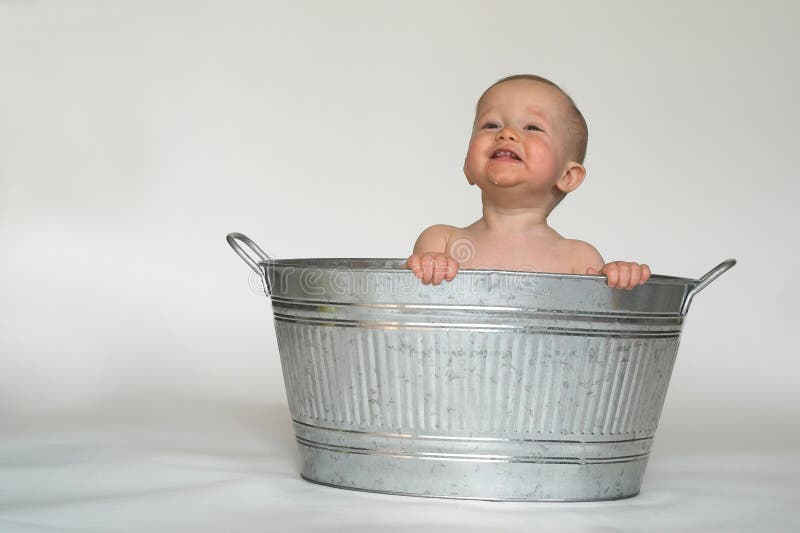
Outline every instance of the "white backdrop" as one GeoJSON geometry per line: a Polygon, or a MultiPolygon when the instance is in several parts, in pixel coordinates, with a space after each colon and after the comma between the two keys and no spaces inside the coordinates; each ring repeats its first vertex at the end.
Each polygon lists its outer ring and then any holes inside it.
{"type": "MultiPolygon", "coordinates": [[[[56,427],[68,430],[74,422],[153,424],[157,419],[177,427],[230,427],[260,436],[269,420],[289,432],[277,350],[267,300],[249,287],[249,271],[223,240],[228,231],[246,232],[275,257],[406,257],[418,233],[432,223],[468,224],[480,216],[480,198],[461,173],[476,98],[496,78],[515,73],[537,73],[555,80],[572,95],[589,122],[588,176],[584,184],[555,210],[550,223],[564,235],[592,242],[606,258],[648,262],[656,273],[698,277],[728,256],[740,263],[697,297],[686,325],[652,461],[689,451],[769,448],[796,454],[800,362],[793,330],[800,319],[797,248],[799,176],[794,159],[800,120],[799,9],[796,2],[492,2],[470,1],[360,2],[6,1],[0,2],[0,421],[5,435],[19,438],[56,427]]],[[[279,437],[291,454],[291,435],[279,437]]]]}

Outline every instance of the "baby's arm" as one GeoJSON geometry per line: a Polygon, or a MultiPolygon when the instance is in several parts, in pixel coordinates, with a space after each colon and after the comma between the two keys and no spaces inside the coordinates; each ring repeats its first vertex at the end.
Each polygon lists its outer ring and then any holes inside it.
{"type": "Polygon", "coordinates": [[[454,228],[446,225],[436,225],[428,228],[418,237],[414,247],[413,254],[407,259],[407,268],[411,269],[416,277],[422,280],[425,285],[432,283],[437,286],[443,280],[452,281],[458,272],[459,263],[447,254],[447,244],[454,228]]]}
{"type": "Polygon", "coordinates": [[[599,252],[591,245],[582,241],[576,241],[576,261],[573,268],[573,273],[584,273],[588,275],[603,275],[607,277],[609,287],[629,290],[638,285],[644,284],[650,277],[651,273],[648,265],[634,262],[616,261],[605,264],[599,252]]]}

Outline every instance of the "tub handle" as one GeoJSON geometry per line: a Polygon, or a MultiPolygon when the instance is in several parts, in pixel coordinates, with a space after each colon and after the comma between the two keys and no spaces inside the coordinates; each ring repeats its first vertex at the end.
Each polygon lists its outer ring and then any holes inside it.
{"type": "Polygon", "coordinates": [[[239,243],[243,244],[262,261],[271,261],[270,256],[263,251],[257,244],[244,234],[234,232],[227,235],[226,239],[228,243],[234,250],[245,262],[253,270],[258,274],[262,281],[264,290],[267,296],[271,296],[271,287],[265,270],[260,267],[257,260],[244,248],[239,243]]]}
{"type": "Polygon", "coordinates": [[[226,239],[228,243],[234,250],[245,262],[253,270],[260,275],[264,274],[258,263],[237,241],[240,241],[246,245],[248,249],[256,254],[261,261],[270,261],[271,259],[257,244],[244,234],[234,232],[227,235],[226,239]]]}
{"type": "Polygon", "coordinates": [[[686,315],[692,300],[696,294],[700,292],[712,282],[736,264],[736,260],[732,258],[724,261],[712,269],[698,280],[697,284],[694,285],[688,293],[681,310],[681,315],[686,315]]]}

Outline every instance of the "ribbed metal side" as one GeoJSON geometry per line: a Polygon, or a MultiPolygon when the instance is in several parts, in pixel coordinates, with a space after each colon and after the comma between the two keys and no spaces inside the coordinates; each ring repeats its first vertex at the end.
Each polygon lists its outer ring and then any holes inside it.
{"type": "MultiPolygon", "coordinates": [[[[510,330],[493,328],[490,314],[480,329],[439,326],[401,320],[371,328],[364,323],[312,317],[308,314],[288,315],[285,307],[275,311],[277,337],[288,398],[303,463],[303,476],[311,481],[343,487],[399,494],[506,500],[604,500],[630,496],[638,493],[678,347],[679,330],[660,319],[633,319],[622,325],[624,318],[592,317],[590,322],[544,322],[510,330]],[[616,336],[597,335],[598,328],[615,327],[616,336]]],[[[322,306],[316,311],[333,315],[334,307],[322,306]]]]}
{"type": "Polygon", "coordinates": [[[276,320],[276,329],[290,408],[295,421],[318,426],[370,432],[430,435],[475,436],[568,440],[640,438],[654,435],[678,347],[678,337],[636,338],[610,338],[564,334],[536,334],[438,329],[367,328],[312,325],[276,320]]]}

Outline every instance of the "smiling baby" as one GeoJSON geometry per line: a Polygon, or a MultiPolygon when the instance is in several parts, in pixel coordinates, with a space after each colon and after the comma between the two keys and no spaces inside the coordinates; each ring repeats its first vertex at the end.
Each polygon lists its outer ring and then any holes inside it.
{"type": "Polygon", "coordinates": [[[478,101],[473,129],[464,165],[464,172],[470,185],[477,185],[482,191],[483,217],[465,228],[437,224],[424,230],[417,240],[406,265],[425,284],[440,284],[443,280],[452,281],[460,269],[490,269],[606,276],[610,287],[630,289],[647,281],[651,274],[648,265],[622,261],[606,263],[592,245],[582,241],[564,238],[547,224],[547,217],[562,199],[581,185],[586,173],[583,163],[587,142],[587,124],[570,97],[553,82],[535,75],[517,75],[501,79],[486,90],[478,101]]]}

